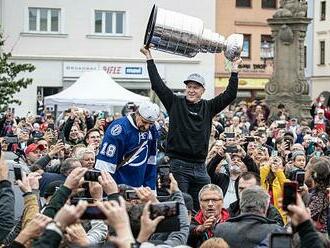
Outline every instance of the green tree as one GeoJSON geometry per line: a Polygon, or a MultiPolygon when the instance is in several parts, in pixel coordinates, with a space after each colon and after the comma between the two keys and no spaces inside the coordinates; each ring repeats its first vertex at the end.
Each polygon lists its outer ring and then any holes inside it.
{"type": "Polygon", "coordinates": [[[19,64],[9,61],[13,54],[9,53],[5,53],[3,48],[5,40],[4,41],[2,33],[0,33],[0,112],[5,111],[9,104],[14,104],[12,103],[21,104],[21,103],[18,99],[14,99],[14,94],[20,91],[22,87],[26,89],[28,85],[32,83],[32,78],[17,78],[18,74],[22,72],[31,72],[35,70],[35,66],[31,64],[19,64]]]}

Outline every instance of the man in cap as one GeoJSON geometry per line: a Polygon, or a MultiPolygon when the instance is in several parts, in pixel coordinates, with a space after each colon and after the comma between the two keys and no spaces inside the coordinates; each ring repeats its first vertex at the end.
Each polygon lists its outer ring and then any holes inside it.
{"type": "Polygon", "coordinates": [[[186,86],[185,96],[177,96],[168,88],[159,75],[150,52],[148,48],[141,48],[141,52],[146,56],[148,70],[152,88],[160,99],[166,109],[169,116],[169,129],[166,155],[171,159],[170,163],[172,172],[178,183],[181,191],[191,194],[194,200],[194,207],[199,210],[198,193],[202,187],[210,182],[204,163],[207,155],[213,117],[225,108],[236,98],[238,85],[238,66],[241,62],[240,57],[232,63],[232,69],[229,84],[223,93],[210,100],[205,100],[201,98],[205,90],[205,81],[203,77],[196,73],[191,74],[184,82],[186,86]]]}
{"type": "Polygon", "coordinates": [[[42,152],[45,148],[44,146],[40,144],[40,145],[33,143],[26,147],[24,151],[25,153],[26,159],[26,163],[29,165],[31,165],[35,163],[42,155],[41,150],[42,152]]]}
{"type": "Polygon", "coordinates": [[[113,176],[117,184],[126,184],[135,187],[144,186],[148,186],[152,189],[155,189],[156,183],[157,168],[156,167],[156,156],[158,133],[154,123],[158,119],[160,111],[158,106],[150,102],[145,102],[140,105],[136,111],[114,121],[111,124],[108,128],[103,139],[97,159],[95,167],[96,169],[108,171],[113,174],[113,176]]]}

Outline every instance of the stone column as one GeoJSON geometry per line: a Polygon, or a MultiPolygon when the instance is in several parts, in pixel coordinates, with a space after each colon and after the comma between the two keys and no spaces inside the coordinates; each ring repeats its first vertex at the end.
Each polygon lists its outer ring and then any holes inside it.
{"type": "Polygon", "coordinates": [[[273,16],[273,18],[267,20],[271,28],[275,51],[274,52],[273,74],[270,82],[266,84],[266,102],[270,105],[273,115],[279,104],[283,103],[289,111],[291,116],[301,119],[311,120],[310,112],[311,101],[308,92],[308,85],[304,73],[304,41],[308,24],[311,22],[311,19],[306,17],[307,5],[307,1],[295,0],[283,0],[279,9],[273,16]]]}

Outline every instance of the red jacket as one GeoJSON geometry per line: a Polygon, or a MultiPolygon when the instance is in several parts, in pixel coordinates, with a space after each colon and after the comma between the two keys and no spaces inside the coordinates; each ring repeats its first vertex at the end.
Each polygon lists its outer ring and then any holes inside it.
{"type": "MultiPolygon", "coordinates": [[[[228,211],[224,208],[222,208],[220,216],[219,216],[217,221],[214,226],[216,226],[216,224],[225,222],[226,220],[230,218],[230,215],[228,211]]],[[[203,218],[203,214],[201,210],[200,210],[196,215],[194,218],[196,222],[200,225],[202,225],[204,222],[203,218]]],[[[214,230],[210,229],[208,231],[207,229],[208,238],[210,238],[214,236],[213,231],[214,230]]]]}

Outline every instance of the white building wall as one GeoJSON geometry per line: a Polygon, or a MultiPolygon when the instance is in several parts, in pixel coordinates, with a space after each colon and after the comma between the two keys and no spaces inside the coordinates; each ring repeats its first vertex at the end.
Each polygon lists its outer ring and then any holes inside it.
{"type": "MultiPolygon", "coordinates": [[[[21,106],[14,106],[18,115],[23,115],[30,111],[35,112],[36,107],[37,87],[43,86],[56,87],[61,87],[66,79],[63,73],[63,62],[72,62],[91,63],[95,62],[114,63],[135,63],[145,66],[145,60],[139,50],[142,45],[146,26],[150,12],[154,3],[160,7],[200,18],[204,21],[205,27],[215,30],[215,0],[204,1],[202,5],[199,0],[184,0],[150,1],[144,0],[134,1],[128,0],[106,1],[85,0],[79,3],[75,0],[31,0],[27,1],[15,0],[1,0],[2,26],[6,38],[5,51],[11,50],[15,61],[22,63],[26,62],[34,64],[37,68],[34,73],[26,75],[34,79],[33,84],[16,95],[24,102],[21,106]],[[61,8],[61,34],[31,34],[28,30],[28,7],[61,8]],[[121,37],[94,35],[94,10],[113,10],[126,11],[127,32],[121,37]]],[[[195,58],[189,59],[156,51],[152,51],[157,64],[163,68],[163,77],[171,89],[184,89],[183,81],[190,73],[197,72],[203,75],[207,81],[205,98],[214,97],[214,54],[198,54],[195,58]]],[[[148,77],[143,80],[148,82],[148,77]]]]}
{"type": "MultiPolygon", "coordinates": [[[[312,20],[310,24],[307,27],[307,29],[305,41],[305,45],[307,48],[306,61],[305,76],[308,81],[311,87],[311,83],[310,79],[313,73],[313,61],[314,47],[313,43],[314,31],[314,20],[312,20]]],[[[308,0],[308,4],[307,17],[310,18],[314,18],[314,0],[308,0]]],[[[310,92],[311,90],[311,88],[310,87],[310,92]]]]}
{"type": "Polygon", "coordinates": [[[313,54],[313,62],[312,89],[312,98],[314,99],[319,96],[320,93],[324,91],[330,91],[330,1],[326,1],[326,20],[320,22],[320,16],[321,10],[320,1],[314,1],[314,33],[313,37],[314,39],[313,43],[314,47],[313,54]],[[325,65],[320,65],[320,41],[325,41],[325,65]]]}

